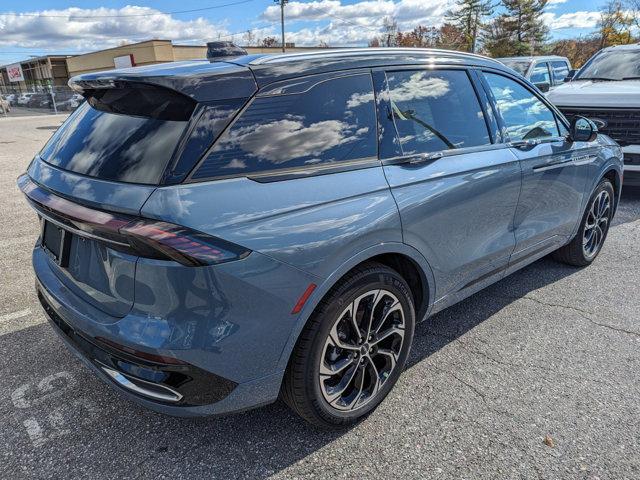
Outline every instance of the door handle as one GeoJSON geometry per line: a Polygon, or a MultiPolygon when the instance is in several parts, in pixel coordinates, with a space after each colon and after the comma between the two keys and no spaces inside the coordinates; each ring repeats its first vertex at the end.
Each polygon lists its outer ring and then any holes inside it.
{"type": "Polygon", "coordinates": [[[424,163],[442,158],[445,154],[442,152],[436,152],[428,154],[420,154],[413,156],[408,159],[408,164],[419,164],[424,163]]]}
{"type": "Polygon", "coordinates": [[[540,142],[533,140],[521,140],[519,141],[514,141],[509,143],[510,146],[514,148],[521,149],[526,149],[531,148],[537,145],[540,142]]]}

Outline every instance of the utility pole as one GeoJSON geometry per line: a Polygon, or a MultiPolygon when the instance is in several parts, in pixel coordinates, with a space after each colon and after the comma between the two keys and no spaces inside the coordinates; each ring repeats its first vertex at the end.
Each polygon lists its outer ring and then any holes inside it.
{"type": "Polygon", "coordinates": [[[284,54],[285,50],[285,38],[284,17],[284,7],[288,2],[288,0],[274,0],[275,3],[280,5],[281,13],[281,37],[282,51],[284,54]]]}

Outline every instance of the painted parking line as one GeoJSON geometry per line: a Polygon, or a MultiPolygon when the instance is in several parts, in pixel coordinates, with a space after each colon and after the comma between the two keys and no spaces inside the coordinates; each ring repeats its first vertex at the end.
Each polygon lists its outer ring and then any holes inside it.
{"type": "Polygon", "coordinates": [[[31,310],[32,309],[29,308],[25,309],[9,313],[2,315],[0,315],[0,323],[2,323],[20,318],[27,316],[31,314],[31,310]]]}

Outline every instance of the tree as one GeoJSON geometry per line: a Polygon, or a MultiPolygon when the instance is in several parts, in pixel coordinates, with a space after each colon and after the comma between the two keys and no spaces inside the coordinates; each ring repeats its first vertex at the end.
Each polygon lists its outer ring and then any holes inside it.
{"type": "Polygon", "coordinates": [[[398,32],[398,25],[396,19],[392,17],[387,16],[383,18],[383,31],[380,42],[381,46],[386,47],[392,47],[397,46],[396,40],[398,32]]]}
{"type": "Polygon", "coordinates": [[[243,35],[243,41],[245,46],[253,46],[256,39],[254,34],[251,30],[247,30],[243,35]]]}
{"type": "Polygon", "coordinates": [[[626,9],[626,5],[620,0],[610,0],[604,6],[601,11],[598,26],[600,37],[600,48],[615,45],[632,43],[634,39],[631,32],[631,28],[635,22],[633,13],[630,14],[626,9]]]}
{"type": "Polygon", "coordinates": [[[262,46],[265,47],[275,47],[279,45],[278,41],[275,37],[271,36],[269,37],[265,37],[262,41],[262,46]]]}
{"type": "Polygon", "coordinates": [[[452,50],[458,50],[465,45],[465,38],[463,33],[454,25],[445,22],[439,29],[437,41],[435,47],[452,50]]]}
{"type": "Polygon", "coordinates": [[[549,46],[549,52],[554,55],[566,56],[570,61],[573,68],[579,68],[594,54],[600,49],[600,39],[595,35],[591,35],[587,37],[581,37],[574,39],[564,39],[553,42],[549,46]]]}
{"type": "Polygon", "coordinates": [[[485,43],[485,49],[491,56],[528,55],[534,55],[543,51],[548,32],[543,20],[542,15],[548,0],[502,0],[505,11],[489,25],[487,37],[485,43]]]}
{"type": "Polygon", "coordinates": [[[399,31],[396,37],[396,44],[400,47],[408,47],[431,48],[435,47],[437,41],[439,36],[439,30],[434,27],[428,27],[419,25],[411,31],[406,33],[400,32],[399,31]]]}
{"type": "Polygon", "coordinates": [[[640,0],[625,0],[625,6],[627,7],[628,13],[632,20],[636,28],[640,28],[640,0]]]}
{"type": "Polygon", "coordinates": [[[446,23],[439,28],[419,25],[412,30],[408,32],[395,31],[395,35],[391,36],[394,30],[392,23],[390,29],[383,35],[372,38],[369,42],[370,47],[390,46],[432,48],[460,49],[464,42],[464,37],[460,31],[455,26],[446,23]]]}
{"type": "Polygon", "coordinates": [[[484,23],[485,19],[493,14],[494,7],[491,0],[457,0],[455,7],[446,13],[446,18],[448,22],[458,28],[464,37],[464,45],[462,49],[471,52],[476,52],[478,41],[485,24],[484,23]]]}

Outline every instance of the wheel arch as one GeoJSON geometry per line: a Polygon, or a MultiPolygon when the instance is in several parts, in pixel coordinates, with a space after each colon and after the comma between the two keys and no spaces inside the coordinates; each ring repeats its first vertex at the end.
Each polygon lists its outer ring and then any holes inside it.
{"type": "MultiPolygon", "coordinates": [[[[614,157],[608,159],[599,169],[598,174],[593,176],[593,180],[585,192],[582,213],[587,208],[589,200],[594,190],[605,177],[612,182],[614,189],[614,215],[619,204],[622,188],[623,168],[619,159],[614,157]]],[[[577,234],[580,226],[580,219],[576,225],[572,237],[577,234]]]]}
{"type": "Polygon", "coordinates": [[[604,172],[598,180],[598,184],[602,179],[606,178],[611,181],[614,188],[614,197],[615,195],[614,204],[614,214],[618,206],[621,193],[622,189],[622,178],[620,172],[614,167],[610,165],[604,172]]]}
{"type": "Polygon", "coordinates": [[[314,291],[305,304],[282,352],[278,365],[278,370],[284,371],[300,334],[306,325],[316,307],[334,285],[353,269],[365,262],[376,261],[396,270],[405,278],[411,289],[416,302],[420,301],[420,306],[416,310],[416,322],[425,319],[430,311],[435,293],[435,285],[432,270],[426,259],[415,249],[403,243],[385,243],[370,247],[353,256],[344,262],[316,287],[314,291]]]}

